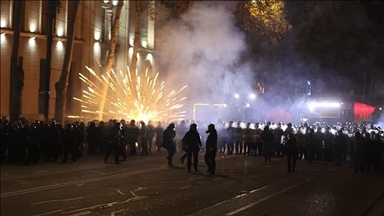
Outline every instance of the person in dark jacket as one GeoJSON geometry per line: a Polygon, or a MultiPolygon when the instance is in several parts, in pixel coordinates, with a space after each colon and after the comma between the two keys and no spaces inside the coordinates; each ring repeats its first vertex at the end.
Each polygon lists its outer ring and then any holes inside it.
{"type": "Polygon", "coordinates": [[[198,164],[198,154],[200,150],[202,147],[200,136],[197,130],[197,125],[194,123],[190,125],[190,129],[189,130],[185,135],[182,140],[187,146],[187,154],[188,152],[187,159],[187,164],[188,172],[190,172],[192,163],[191,160],[192,154],[193,156],[193,163],[195,172],[198,172],[197,166],[198,164]]]}
{"type": "Polygon", "coordinates": [[[307,136],[306,140],[308,153],[307,152],[308,157],[307,162],[311,164],[312,164],[315,157],[316,150],[320,144],[320,140],[316,134],[315,135],[315,130],[312,128],[310,128],[310,131],[308,135],[307,136]]]}
{"type": "Polygon", "coordinates": [[[71,152],[72,158],[75,163],[78,158],[77,157],[76,148],[78,140],[78,137],[73,124],[67,124],[66,127],[66,129],[64,137],[64,144],[63,142],[64,148],[64,152],[63,156],[62,163],[66,163],[69,151],[71,152]]]}
{"type": "Polygon", "coordinates": [[[355,169],[355,173],[358,173],[359,169],[362,173],[363,172],[365,171],[365,142],[364,137],[362,137],[361,133],[357,131],[356,133],[355,131],[353,150],[352,148],[353,157],[353,161],[355,169]]]}
{"type": "Polygon", "coordinates": [[[291,132],[287,135],[287,139],[285,144],[286,150],[287,160],[288,170],[287,172],[289,173],[294,172],[296,164],[296,161],[298,154],[297,140],[295,136],[294,136],[292,132],[291,132]]]}
{"type": "Polygon", "coordinates": [[[122,124],[118,122],[114,122],[114,124],[110,130],[109,136],[108,139],[108,148],[105,155],[104,160],[105,163],[107,163],[107,161],[112,150],[113,152],[114,150],[115,161],[116,165],[120,163],[119,159],[121,143],[121,140],[124,139],[124,138],[122,130],[122,124]]]}
{"type": "Polygon", "coordinates": [[[154,129],[156,135],[154,136],[156,136],[155,140],[156,138],[155,146],[156,144],[157,152],[159,153],[161,149],[162,145],[161,147],[162,141],[162,137],[164,130],[162,126],[161,122],[158,122],[157,126],[154,129]]]}
{"type": "Polygon", "coordinates": [[[136,145],[137,140],[138,142],[138,138],[140,133],[139,129],[136,125],[136,121],[135,120],[131,120],[129,126],[127,127],[126,134],[127,138],[127,142],[130,148],[130,155],[136,156],[137,152],[136,145]]]}
{"type": "Polygon", "coordinates": [[[265,163],[268,159],[268,161],[271,161],[271,157],[273,149],[274,135],[270,129],[269,126],[265,126],[264,129],[264,130],[261,134],[261,136],[263,144],[263,148],[265,163]]]}
{"type": "Polygon", "coordinates": [[[174,155],[176,150],[175,145],[173,139],[174,139],[176,135],[175,129],[175,125],[176,124],[172,123],[164,130],[162,138],[162,146],[168,151],[168,155],[166,159],[168,160],[168,166],[173,166],[172,159],[174,155]]]}
{"type": "Polygon", "coordinates": [[[346,136],[344,135],[342,130],[339,130],[336,136],[333,141],[333,143],[336,159],[335,165],[340,166],[342,162],[343,158],[344,145],[345,146],[349,145],[348,144],[348,141],[346,136]]]}
{"type": "Polygon", "coordinates": [[[209,133],[208,138],[207,136],[206,144],[205,161],[208,167],[208,169],[207,173],[211,174],[215,174],[216,163],[215,160],[216,155],[217,151],[217,137],[218,137],[216,129],[214,124],[210,124],[206,133],[209,133]]]}

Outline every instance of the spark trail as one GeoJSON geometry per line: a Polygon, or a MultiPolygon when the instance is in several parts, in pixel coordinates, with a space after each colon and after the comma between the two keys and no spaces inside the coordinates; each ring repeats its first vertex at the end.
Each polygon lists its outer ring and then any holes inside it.
{"type": "Polygon", "coordinates": [[[113,70],[105,75],[99,76],[92,68],[85,66],[90,74],[90,78],[79,72],[79,77],[82,82],[86,84],[86,88],[82,93],[82,98],[73,98],[81,103],[82,112],[84,117],[96,118],[99,113],[103,111],[103,119],[133,119],[148,122],[148,120],[167,120],[171,121],[183,119],[185,115],[186,111],[180,111],[183,105],[182,103],[187,97],[178,98],[179,94],[188,86],[186,85],[178,90],[173,90],[165,95],[163,91],[165,86],[164,81],[158,84],[158,73],[153,77],[148,76],[148,69],[141,73],[136,70],[134,74],[130,72],[128,66],[126,72],[120,71],[117,73],[113,70]],[[106,84],[108,87],[106,100],[102,102],[103,88],[106,84]],[[99,110],[99,103],[105,103],[105,110],[99,110]]]}

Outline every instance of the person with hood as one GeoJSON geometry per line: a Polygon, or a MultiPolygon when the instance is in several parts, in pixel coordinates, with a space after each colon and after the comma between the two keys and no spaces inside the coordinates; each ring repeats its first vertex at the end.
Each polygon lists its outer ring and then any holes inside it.
{"type": "Polygon", "coordinates": [[[205,161],[208,167],[208,169],[207,173],[211,174],[215,174],[216,163],[215,160],[216,155],[217,151],[217,137],[218,137],[216,129],[214,124],[210,124],[209,126],[208,124],[208,130],[206,131],[207,135],[209,132],[208,138],[207,136],[206,144],[205,161]]]}
{"type": "Polygon", "coordinates": [[[182,140],[186,145],[187,147],[187,154],[188,152],[187,159],[187,164],[188,172],[190,172],[192,163],[191,160],[192,154],[193,156],[193,163],[195,172],[198,172],[197,166],[198,164],[198,154],[200,150],[202,147],[200,136],[197,130],[197,125],[194,123],[190,125],[190,129],[189,130],[185,135],[182,140]]]}
{"type": "Polygon", "coordinates": [[[176,124],[172,123],[164,130],[162,137],[162,147],[166,149],[168,151],[168,155],[166,159],[168,160],[168,166],[173,166],[172,159],[174,155],[176,150],[175,145],[173,139],[174,139],[176,135],[175,129],[175,125],[176,124]]]}

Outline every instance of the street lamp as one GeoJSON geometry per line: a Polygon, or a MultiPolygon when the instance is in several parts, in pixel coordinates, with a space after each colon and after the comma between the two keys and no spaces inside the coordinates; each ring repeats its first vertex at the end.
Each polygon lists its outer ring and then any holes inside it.
{"type": "Polygon", "coordinates": [[[253,93],[252,93],[248,96],[252,99],[255,99],[256,97],[257,96],[253,93]]]}
{"type": "Polygon", "coordinates": [[[236,93],[234,96],[236,99],[240,98],[240,95],[236,93]]]}

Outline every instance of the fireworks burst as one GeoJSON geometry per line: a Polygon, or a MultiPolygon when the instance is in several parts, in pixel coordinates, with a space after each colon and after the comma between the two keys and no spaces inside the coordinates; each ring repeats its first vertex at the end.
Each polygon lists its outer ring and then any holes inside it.
{"type": "Polygon", "coordinates": [[[140,73],[136,70],[132,76],[128,66],[125,72],[120,71],[117,73],[113,70],[108,74],[99,76],[90,68],[86,66],[91,75],[92,79],[87,78],[84,74],[79,73],[79,79],[87,85],[86,90],[83,90],[82,98],[73,98],[81,102],[82,112],[89,117],[97,116],[102,111],[104,118],[115,119],[130,119],[141,120],[145,122],[149,120],[170,120],[170,121],[182,119],[185,115],[186,111],[179,111],[183,105],[181,102],[187,98],[185,97],[178,99],[179,93],[183,91],[187,86],[182,87],[178,90],[173,90],[166,95],[163,95],[164,81],[157,85],[158,73],[153,77],[148,76],[148,69],[144,72],[140,73]],[[103,89],[108,89],[107,96],[103,102],[103,89]],[[100,103],[105,103],[104,111],[99,109],[100,103]]]}

